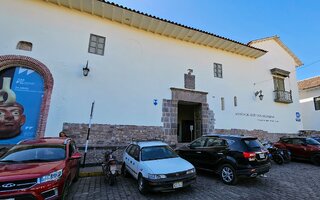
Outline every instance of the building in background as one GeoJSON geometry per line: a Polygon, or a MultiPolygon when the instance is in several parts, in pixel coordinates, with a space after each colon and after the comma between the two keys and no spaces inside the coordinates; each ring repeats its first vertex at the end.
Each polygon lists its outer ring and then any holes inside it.
{"type": "MultiPolygon", "coordinates": [[[[161,138],[172,144],[188,142],[204,134],[213,133],[232,133],[257,135],[261,137],[279,137],[279,134],[297,134],[302,127],[301,119],[296,117],[300,113],[298,91],[295,68],[301,66],[301,62],[280,40],[277,36],[252,41],[246,44],[159,18],[111,3],[95,0],[28,0],[22,1],[2,0],[0,8],[0,24],[2,28],[0,36],[0,74],[1,82],[6,77],[11,78],[10,90],[14,90],[18,101],[24,106],[26,119],[22,128],[24,132],[19,139],[46,136],[56,136],[63,128],[82,145],[85,141],[89,118],[91,103],[95,101],[90,140],[90,144],[101,146],[122,144],[134,139],[151,138],[161,138]],[[88,74],[84,76],[85,69],[89,69],[88,74]]],[[[17,143],[17,138],[3,139],[0,144],[17,143]]],[[[3,102],[8,96],[3,91],[1,97],[3,102]]]]}
{"type": "Polygon", "coordinates": [[[303,130],[309,132],[320,132],[320,77],[318,76],[319,77],[315,77],[303,80],[298,82],[299,90],[300,103],[301,107],[301,111],[303,122],[303,130]]]}

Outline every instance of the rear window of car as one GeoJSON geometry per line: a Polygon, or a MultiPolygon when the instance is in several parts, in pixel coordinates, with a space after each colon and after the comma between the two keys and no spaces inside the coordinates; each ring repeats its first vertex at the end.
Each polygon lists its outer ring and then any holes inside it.
{"type": "Polygon", "coordinates": [[[262,148],[262,144],[258,141],[259,140],[254,138],[250,139],[252,138],[248,139],[250,138],[246,138],[241,140],[245,143],[249,150],[254,150],[252,151],[259,150],[262,148]]]}
{"type": "Polygon", "coordinates": [[[242,143],[241,143],[239,138],[231,137],[222,137],[222,138],[226,139],[227,142],[230,150],[239,151],[244,151],[245,149],[243,147],[242,143]]]}

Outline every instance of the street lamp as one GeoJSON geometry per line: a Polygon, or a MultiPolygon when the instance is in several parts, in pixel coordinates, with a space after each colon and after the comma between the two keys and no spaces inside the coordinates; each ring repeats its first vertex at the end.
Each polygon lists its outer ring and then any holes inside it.
{"type": "Polygon", "coordinates": [[[262,94],[262,90],[258,91],[256,91],[255,94],[256,98],[258,96],[261,101],[263,100],[264,95],[262,94]]]}
{"type": "Polygon", "coordinates": [[[88,67],[88,60],[86,64],[86,65],[83,69],[83,76],[88,76],[90,69],[88,67]]]}

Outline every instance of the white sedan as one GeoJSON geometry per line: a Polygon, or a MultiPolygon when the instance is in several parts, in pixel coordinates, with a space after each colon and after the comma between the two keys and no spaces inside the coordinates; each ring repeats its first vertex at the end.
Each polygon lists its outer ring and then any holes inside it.
{"type": "Polygon", "coordinates": [[[123,158],[122,172],[124,176],[131,174],[134,178],[138,180],[138,188],[141,194],[150,190],[153,191],[161,191],[172,190],[188,186],[196,181],[196,172],[194,167],[192,164],[178,156],[166,143],[158,141],[144,141],[138,142],[138,141],[130,144],[124,151],[123,158]]]}

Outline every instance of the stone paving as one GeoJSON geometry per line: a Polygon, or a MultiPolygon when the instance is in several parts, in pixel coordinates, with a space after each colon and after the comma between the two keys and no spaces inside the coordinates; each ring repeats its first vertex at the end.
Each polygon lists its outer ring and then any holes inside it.
{"type": "Polygon", "coordinates": [[[320,199],[320,166],[315,166],[309,163],[299,162],[292,162],[289,164],[281,165],[273,164],[272,168],[265,178],[261,177],[253,179],[243,179],[235,186],[230,186],[223,184],[215,174],[204,172],[198,172],[197,183],[191,187],[172,192],[160,193],[150,193],[143,196],[138,191],[136,181],[132,178],[128,178],[118,177],[116,185],[110,186],[104,183],[104,177],[88,177],[79,179],[77,183],[73,184],[69,198],[71,200],[80,200],[84,199],[93,200],[108,200],[161,199],[169,200],[190,199],[200,200],[209,199],[231,199],[235,200],[239,199],[252,199],[281,200],[304,199],[312,200],[320,199]]]}

